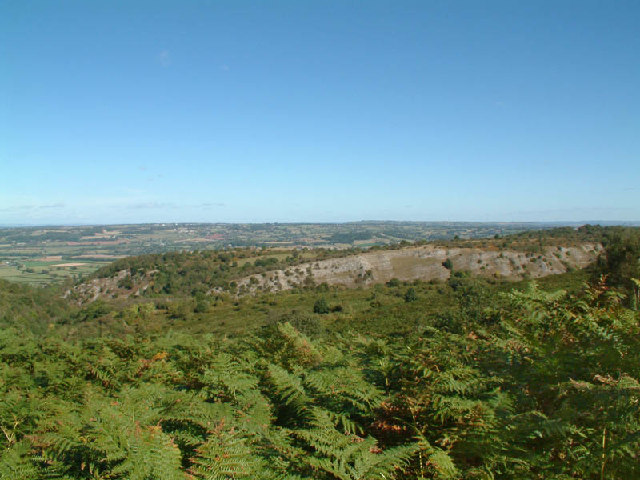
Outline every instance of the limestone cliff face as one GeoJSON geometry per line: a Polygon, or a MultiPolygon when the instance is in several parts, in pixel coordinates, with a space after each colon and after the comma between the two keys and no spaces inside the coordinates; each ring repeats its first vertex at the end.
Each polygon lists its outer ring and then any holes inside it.
{"type": "MultiPolygon", "coordinates": [[[[526,276],[536,278],[565,272],[569,269],[581,269],[593,262],[602,251],[602,245],[594,243],[586,243],[578,246],[562,247],[545,247],[542,252],[533,254],[515,250],[499,250],[495,248],[448,248],[429,245],[392,250],[377,250],[344,257],[305,263],[285,269],[274,270],[237,279],[238,295],[253,294],[263,291],[277,291],[324,283],[349,287],[363,286],[386,282],[394,278],[404,281],[419,279],[424,281],[435,280],[446,281],[452,272],[443,266],[446,259],[450,259],[454,271],[467,271],[474,275],[512,280],[519,280],[526,276]]],[[[132,288],[120,288],[120,282],[131,273],[127,270],[122,270],[112,277],[92,279],[69,290],[64,296],[81,305],[100,299],[138,297],[152,284],[156,270],[152,270],[137,278],[132,288]]],[[[208,293],[215,293],[223,290],[213,288],[208,293]]]]}
{"type": "Polygon", "coordinates": [[[348,287],[388,282],[393,277],[403,281],[419,279],[426,281],[437,279],[443,281],[449,278],[451,272],[442,265],[449,258],[455,271],[467,271],[475,275],[513,280],[522,279],[525,275],[531,278],[537,278],[549,275],[563,273],[570,269],[578,269],[586,267],[596,259],[603,247],[599,244],[586,243],[579,246],[563,247],[545,247],[542,253],[535,254],[512,250],[504,250],[469,248],[447,248],[432,246],[411,247],[398,250],[373,251],[350,256],[307,263],[283,270],[274,270],[263,274],[246,277],[237,282],[241,293],[253,293],[260,290],[276,291],[289,289],[311,283],[320,284],[324,282],[330,285],[342,285],[348,287]]]}

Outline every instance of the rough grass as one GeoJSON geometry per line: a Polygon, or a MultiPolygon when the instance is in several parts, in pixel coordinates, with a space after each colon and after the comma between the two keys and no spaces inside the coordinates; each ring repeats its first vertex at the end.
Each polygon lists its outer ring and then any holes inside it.
{"type": "Polygon", "coordinates": [[[402,257],[395,257],[390,259],[391,264],[395,273],[399,277],[410,277],[414,272],[417,266],[439,266],[442,262],[437,258],[402,257]]]}

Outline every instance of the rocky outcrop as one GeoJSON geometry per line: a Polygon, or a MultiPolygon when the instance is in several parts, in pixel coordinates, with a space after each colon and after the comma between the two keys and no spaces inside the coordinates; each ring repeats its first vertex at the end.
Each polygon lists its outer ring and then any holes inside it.
{"type": "Polygon", "coordinates": [[[239,293],[254,293],[258,291],[274,291],[291,289],[306,285],[325,283],[350,287],[386,282],[394,278],[404,281],[419,279],[424,281],[435,280],[446,281],[452,272],[443,265],[448,258],[454,271],[466,271],[476,275],[516,281],[525,277],[536,278],[565,272],[571,269],[582,269],[594,261],[602,250],[601,244],[586,243],[581,245],[567,247],[555,246],[544,247],[541,252],[527,253],[522,251],[472,248],[447,248],[430,245],[393,250],[378,250],[350,256],[307,263],[281,270],[275,270],[242,278],[237,282],[239,293]]]}

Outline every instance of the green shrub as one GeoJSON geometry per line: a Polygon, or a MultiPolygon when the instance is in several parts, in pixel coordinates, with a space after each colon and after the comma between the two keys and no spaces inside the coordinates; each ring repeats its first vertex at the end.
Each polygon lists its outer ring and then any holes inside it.
{"type": "Polygon", "coordinates": [[[313,308],[313,312],[317,314],[327,314],[330,312],[330,308],[325,298],[321,296],[321,298],[317,300],[314,304],[313,308]]]}

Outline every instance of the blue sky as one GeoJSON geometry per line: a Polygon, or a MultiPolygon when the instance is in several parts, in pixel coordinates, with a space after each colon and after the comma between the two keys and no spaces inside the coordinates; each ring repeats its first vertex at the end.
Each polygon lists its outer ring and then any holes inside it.
{"type": "Polygon", "coordinates": [[[344,0],[302,1],[52,1],[4,0],[0,5],[0,224],[57,224],[177,221],[215,222],[397,220],[527,221],[640,220],[640,3],[636,1],[546,0],[514,1],[348,1],[344,0]]]}

